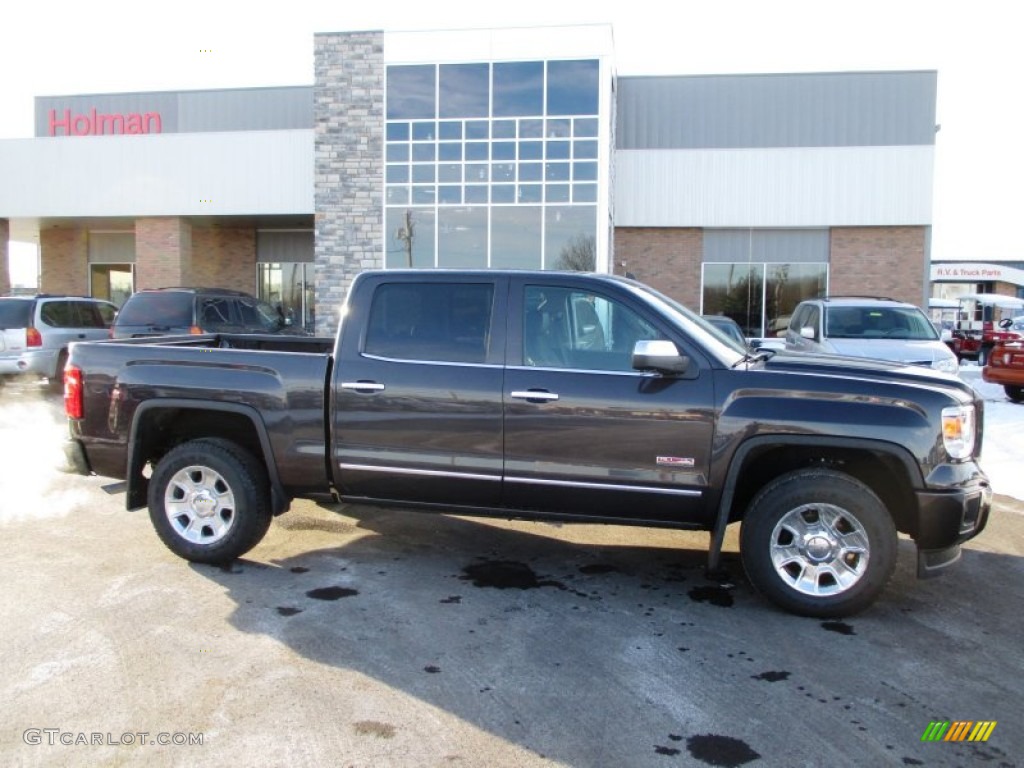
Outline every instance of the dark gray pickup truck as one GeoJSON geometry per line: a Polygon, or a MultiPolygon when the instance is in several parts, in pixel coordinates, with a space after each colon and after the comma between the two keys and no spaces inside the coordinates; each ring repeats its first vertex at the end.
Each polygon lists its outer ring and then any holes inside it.
{"type": "Polygon", "coordinates": [[[959,559],[959,544],[983,531],[992,504],[989,483],[978,465],[983,425],[982,403],[964,382],[926,369],[862,360],[742,349],[679,304],[632,280],[573,272],[370,271],[354,280],[336,339],[219,335],[73,344],[64,380],[70,428],[67,456],[76,470],[124,480],[129,510],[147,506],[160,539],[183,559],[212,563],[230,562],[259,543],[274,516],[286,511],[292,498],[311,497],[419,508],[443,513],[700,529],[712,532],[708,569],[716,570],[727,525],[741,520],[741,555],[749,579],[768,598],[790,611],[813,616],[844,616],[868,606],[884,588],[896,562],[898,530],[917,542],[919,575],[936,574],[959,559]]]}

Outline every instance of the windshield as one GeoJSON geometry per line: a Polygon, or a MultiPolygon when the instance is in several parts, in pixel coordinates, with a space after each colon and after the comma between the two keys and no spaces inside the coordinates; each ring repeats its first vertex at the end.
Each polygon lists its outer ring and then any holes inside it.
{"type": "Polygon", "coordinates": [[[747,350],[718,330],[700,316],[678,302],[641,283],[628,282],[626,284],[634,293],[661,312],[670,316],[685,333],[702,338],[702,347],[724,365],[731,367],[746,356],[747,350]]]}
{"type": "Polygon", "coordinates": [[[933,341],[939,338],[934,326],[920,310],[914,307],[875,307],[831,306],[827,308],[825,334],[827,338],[838,339],[876,339],[883,338],[905,340],[920,340],[933,341]]]}

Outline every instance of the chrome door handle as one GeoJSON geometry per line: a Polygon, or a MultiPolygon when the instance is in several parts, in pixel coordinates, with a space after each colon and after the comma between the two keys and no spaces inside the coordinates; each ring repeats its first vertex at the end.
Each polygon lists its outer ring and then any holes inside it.
{"type": "Polygon", "coordinates": [[[537,402],[549,402],[556,401],[560,398],[558,394],[540,390],[528,390],[524,391],[514,391],[509,394],[513,398],[537,402]]]}
{"type": "Polygon", "coordinates": [[[362,393],[367,393],[385,391],[385,385],[375,382],[357,381],[355,382],[343,382],[339,385],[343,389],[350,390],[362,393]]]}

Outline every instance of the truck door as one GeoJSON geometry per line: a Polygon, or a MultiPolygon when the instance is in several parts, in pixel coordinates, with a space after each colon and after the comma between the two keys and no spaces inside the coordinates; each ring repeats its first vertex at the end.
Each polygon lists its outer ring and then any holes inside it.
{"type": "Polygon", "coordinates": [[[374,275],[355,284],[337,346],[333,414],[335,476],[343,497],[496,508],[500,502],[503,432],[501,403],[507,280],[499,276],[394,275],[374,275]]]}
{"type": "Polygon", "coordinates": [[[690,370],[681,377],[655,375],[632,370],[632,351],[637,340],[669,339],[672,332],[650,309],[588,283],[554,275],[550,278],[518,276],[511,282],[508,365],[504,393],[505,433],[505,475],[503,502],[509,508],[569,513],[583,517],[695,523],[704,519],[714,415],[712,376],[705,360],[692,356],[690,370]]]}

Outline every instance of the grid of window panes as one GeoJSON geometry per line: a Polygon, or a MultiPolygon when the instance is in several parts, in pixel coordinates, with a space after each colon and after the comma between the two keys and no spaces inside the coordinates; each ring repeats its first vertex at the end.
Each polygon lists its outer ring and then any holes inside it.
{"type": "Polygon", "coordinates": [[[388,267],[460,267],[553,268],[566,265],[562,254],[594,251],[597,221],[599,133],[599,61],[573,60],[388,66],[387,76],[385,167],[386,263],[388,267]]]}

